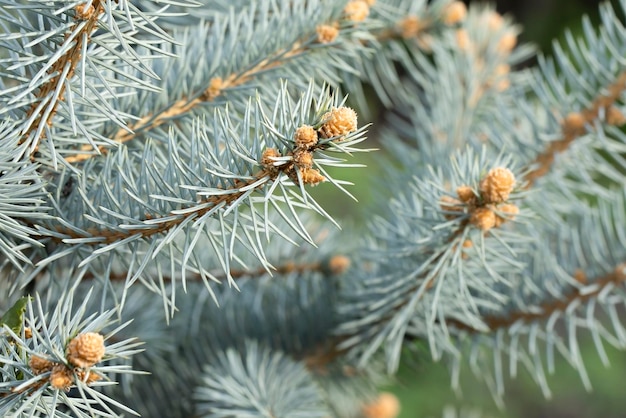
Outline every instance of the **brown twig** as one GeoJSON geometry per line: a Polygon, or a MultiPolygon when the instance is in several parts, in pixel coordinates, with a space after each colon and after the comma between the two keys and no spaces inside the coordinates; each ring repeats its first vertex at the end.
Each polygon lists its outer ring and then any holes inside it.
{"type": "MultiPolygon", "coordinates": [[[[160,223],[154,224],[154,228],[149,229],[141,228],[118,230],[109,230],[98,228],[88,228],[85,234],[77,234],[75,231],[68,228],[58,228],[57,232],[67,235],[67,237],[75,239],[94,237],[99,237],[103,238],[96,243],[97,245],[106,244],[110,244],[135,235],[140,235],[144,238],[157,234],[165,232],[179,225],[190,216],[200,217],[220,205],[229,205],[247,192],[239,189],[249,186],[266,177],[268,181],[274,180],[279,176],[282,171],[271,173],[265,170],[261,170],[250,179],[246,181],[240,180],[236,180],[232,188],[233,193],[210,196],[198,203],[203,206],[194,211],[183,215],[179,215],[174,219],[160,223]],[[208,202],[211,206],[205,206],[208,202]]],[[[147,216],[146,219],[152,221],[160,216],[147,216]]],[[[176,214],[168,213],[168,217],[176,214]]]]}
{"type": "Polygon", "coordinates": [[[574,140],[585,133],[587,124],[592,124],[599,114],[601,109],[607,110],[607,118],[606,123],[613,125],[620,125],[624,123],[624,116],[612,116],[612,112],[618,110],[612,107],[626,89],[626,71],[618,76],[616,81],[607,88],[608,94],[598,96],[592,103],[590,107],[577,113],[571,113],[566,116],[562,124],[562,134],[560,139],[555,141],[551,142],[545,151],[538,155],[532,165],[538,166],[526,174],[527,187],[531,187],[540,178],[548,173],[554,162],[556,154],[563,152],[574,142],[574,140]]]}
{"type": "MultiPolygon", "coordinates": [[[[189,112],[205,103],[211,102],[222,95],[229,89],[239,87],[255,79],[256,76],[266,71],[279,66],[288,60],[305,52],[313,45],[317,46],[326,43],[317,33],[318,39],[311,44],[307,44],[304,40],[309,39],[310,35],[305,36],[296,42],[289,48],[279,50],[271,57],[265,59],[246,70],[233,73],[225,78],[215,77],[210,80],[208,85],[202,93],[179,99],[171,105],[153,114],[149,114],[118,130],[113,136],[113,141],[120,144],[136,139],[139,133],[149,131],[189,112]]],[[[394,27],[380,30],[374,35],[379,42],[405,38],[409,36],[417,36],[417,32],[408,34],[403,27],[404,18],[394,27]]],[[[103,145],[99,146],[97,152],[93,152],[93,148],[89,145],[85,145],[80,148],[80,153],[66,157],[65,160],[69,163],[74,164],[83,162],[95,156],[106,154],[110,148],[103,145]]],[[[430,28],[431,22],[421,22],[418,32],[421,33],[430,28]]],[[[338,22],[333,22],[329,27],[338,27],[338,22]]]]}
{"type": "MultiPolygon", "coordinates": [[[[293,262],[288,262],[271,269],[271,271],[281,275],[293,273],[303,273],[309,271],[322,271],[323,267],[322,263],[318,262],[297,264],[293,262]]],[[[257,278],[268,274],[268,270],[264,267],[260,267],[252,270],[238,269],[230,270],[229,275],[232,279],[251,278],[257,278]]],[[[125,281],[128,276],[126,272],[110,273],[107,279],[113,282],[118,282],[125,281]]],[[[189,279],[196,281],[201,281],[203,277],[199,274],[195,274],[185,276],[189,279]]],[[[93,280],[96,276],[90,272],[83,275],[83,280],[93,280]]],[[[213,276],[219,279],[226,279],[226,273],[221,271],[213,276]]],[[[174,281],[173,277],[163,277],[167,281],[174,281]]]]}
{"type": "MultiPolygon", "coordinates": [[[[585,302],[597,296],[609,285],[619,285],[626,282],[626,263],[619,265],[611,272],[597,278],[591,283],[597,286],[596,290],[586,293],[581,293],[581,289],[575,288],[567,295],[563,299],[559,299],[545,302],[541,304],[539,312],[517,311],[512,313],[505,317],[495,316],[487,316],[482,319],[491,332],[503,328],[507,328],[520,321],[527,323],[547,319],[556,312],[565,312],[570,305],[576,301],[585,302]]],[[[447,319],[446,324],[459,330],[466,331],[470,333],[477,333],[482,332],[456,319],[447,319]]]]}
{"type": "MultiPolygon", "coordinates": [[[[73,77],[75,70],[81,59],[81,53],[84,43],[89,41],[92,34],[97,28],[98,19],[104,12],[104,0],[93,0],[91,7],[87,8],[80,5],[75,8],[76,15],[74,24],[70,33],[77,29],[80,24],[84,26],[76,32],[74,45],[67,50],[58,60],[54,62],[49,70],[49,74],[55,74],[52,78],[42,85],[37,93],[36,98],[27,113],[25,120],[27,120],[37,111],[40,101],[44,100],[54,91],[59,91],[58,98],[55,103],[51,105],[52,109],[47,115],[44,120],[45,111],[41,110],[33,122],[23,134],[20,143],[25,142],[30,135],[43,124],[51,125],[59,104],[64,99],[64,95],[66,88],[65,80],[73,77]],[[68,65],[69,69],[66,76],[62,81],[60,76],[68,65]]],[[[42,130],[41,138],[35,138],[36,144],[33,148],[32,156],[38,149],[39,143],[44,135],[42,130]]]]}
{"type": "MultiPolygon", "coordinates": [[[[265,59],[251,68],[239,73],[233,73],[223,80],[218,77],[213,78],[203,92],[193,99],[183,98],[154,114],[147,115],[124,128],[120,128],[113,137],[113,141],[121,144],[135,139],[139,133],[154,129],[162,125],[168,121],[186,114],[204,103],[211,102],[221,95],[228,89],[240,86],[253,79],[257,75],[272,68],[279,66],[282,62],[305,51],[307,47],[296,41],[289,49],[277,51],[274,57],[265,59]]],[[[78,163],[100,154],[106,154],[109,148],[102,146],[98,148],[99,153],[87,153],[93,147],[86,145],[81,148],[82,153],[66,157],[66,161],[70,163],[78,163]]]]}

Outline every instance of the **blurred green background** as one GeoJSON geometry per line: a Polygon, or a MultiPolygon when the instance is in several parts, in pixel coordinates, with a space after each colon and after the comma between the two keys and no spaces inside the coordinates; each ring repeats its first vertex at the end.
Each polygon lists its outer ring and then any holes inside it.
{"type": "MultiPolygon", "coordinates": [[[[450,389],[450,375],[445,365],[433,363],[427,355],[416,363],[404,364],[394,385],[383,389],[394,393],[399,397],[402,407],[401,418],[441,417],[445,406],[456,406],[457,410],[480,411],[482,417],[523,418],[577,418],[600,417],[613,418],[626,417],[626,353],[606,347],[611,364],[608,368],[603,366],[591,340],[583,340],[581,344],[582,355],[594,388],[592,392],[586,392],[578,375],[563,359],[557,362],[555,375],[548,378],[553,398],[546,400],[536,383],[521,369],[518,378],[506,382],[505,409],[498,409],[487,388],[476,380],[469,370],[464,370],[461,381],[462,395],[456,394],[450,389]]],[[[546,55],[550,55],[553,40],[563,39],[565,27],[575,33],[581,33],[581,17],[586,14],[595,25],[599,22],[598,6],[602,2],[591,0],[501,0],[492,2],[500,13],[509,15],[522,25],[523,31],[519,41],[533,43],[546,55]]],[[[356,155],[353,162],[363,162],[370,169],[351,169],[337,177],[356,183],[349,189],[360,202],[351,202],[342,193],[324,185],[316,188],[313,193],[324,203],[326,208],[344,224],[349,223],[361,224],[367,215],[362,211],[371,205],[376,196],[371,185],[377,172],[378,153],[356,155]]],[[[615,8],[619,10],[618,1],[612,1],[615,8]]],[[[478,1],[465,1],[470,5],[478,1]]]]}

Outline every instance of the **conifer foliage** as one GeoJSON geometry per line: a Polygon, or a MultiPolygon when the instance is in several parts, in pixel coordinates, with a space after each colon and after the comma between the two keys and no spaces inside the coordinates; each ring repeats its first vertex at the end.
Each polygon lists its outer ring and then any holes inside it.
{"type": "Polygon", "coordinates": [[[606,344],[626,349],[626,333],[618,308],[626,302],[626,136],[625,132],[626,28],[618,16],[626,12],[601,5],[601,27],[585,24],[582,39],[568,33],[551,58],[539,56],[537,68],[517,68],[535,52],[531,46],[517,44],[518,26],[489,7],[448,0],[0,0],[0,350],[0,412],[1,416],[110,417],[135,415],[178,417],[395,417],[400,407],[393,396],[376,389],[416,347],[427,347],[430,358],[449,363],[454,387],[465,364],[489,385],[497,400],[504,394],[504,378],[526,368],[549,397],[546,375],[554,371],[556,354],[565,358],[591,386],[578,345],[582,335],[590,336],[604,362],[606,344]],[[341,178],[349,170],[361,170],[378,203],[366,208],[368,224],[341,225],[310,193],[312,187],[335,187],[349,200],[351,183],[341,178]],[[381,167],[361,168],[354,154],[372,150],[381,167]],[[363,142],[370,130],[380,152],[363,142]]]}

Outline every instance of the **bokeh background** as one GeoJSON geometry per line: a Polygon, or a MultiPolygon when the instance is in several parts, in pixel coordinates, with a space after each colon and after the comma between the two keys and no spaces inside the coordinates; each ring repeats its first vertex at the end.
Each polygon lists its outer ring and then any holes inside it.
{"type": "MultiPolygon", "coordinates": [[[[592,393],[585,390],[577,373],[564,361],[558,361],[555,375],[549,377],[549,385],[552,391],[552,399],[545,399],[536,383],[522,370],[517,378],[506,383],[505,409],[498,408],[486,387],[478,382],[468,369],[462,375],[462,394],[454,393],[450,387],[450,376],[445,364],[434,364],[426,352],[422,359],[404,362],[395,382],[382,390],[393,392],[399,397],[402,407],[400,418],[442,417],[445,406],[455,407],[457,411],[476,412],[482,417],[517,418],[590,418],[594,417],[613,418],[626,418],[626,353],[606,348],[611,364],[607,369],[602,364],[591,340],[581,342],[581,350],[593,387],[592,393]]],[[[500,0],[492,2],[500,13],[511,16],[524,27],[519,41],[534,44],[544,55],[551,55],[553,40],[562,40],[566,28],[576,34],[581,32],[582,18],[585,14],[596,27],[599,21],[598,5],[602,2],[595,0],[500,0]]],[[[351,204],[342,193],[336,194],[332,187],[317,187],[314,194],[325,203],[325,207],[344,224],[351,223],[362,224],[368,216],[362,209],[370,206],[377,197],[371,186],[379,158],[378,152],[356,156],[357,161],[368,165],[368,169],[349,170],[339,176],[356,183],[350,190],[360,202],[351,204]]],[[[619,1],[613,0],[612,5],[619,11],[619,1]]],[[[479,1],[466,1],[468,5],[479,1]]],[[[374,145],[384,148],[384,144],[374,145]]],[[[526,65],[535,65],[532,61],[526,65]]]]}

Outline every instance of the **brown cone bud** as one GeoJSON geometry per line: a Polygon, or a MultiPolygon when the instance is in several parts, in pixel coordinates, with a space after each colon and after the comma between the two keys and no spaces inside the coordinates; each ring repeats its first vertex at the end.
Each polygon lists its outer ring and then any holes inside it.
{"type": "Polygon", "coordinates": [[[36,355],[31,355],[29,362],[29,366],[32,370],[33,374],[38,375],[45,373],[52,370],[54,363],[48,360],[43,358],[36,355]]]}
{"type": "Polygon", "coordinates": [[[266,148],[263,152],[261,159],[261,164],[266,170],[273,171],[278,168],[274,165],[275,161],[275,158],[280,157],[280,153],[276,149],[272,148],[266,148]]]}
{"type": "Polygon", "coordinates": [[[323,118],[326,122],[322,125],[319,131],[323,138],[339,137],[340,136],[346,135],[357,130],[357,115],[355,111],[348,107],[341,107],[339,108],[334,108],[323,116],[323,118]]]}
{"type": "Polygon", "coordinates": [[[465,186],[461,186],[456,189],[457,196],[459,197],[460,201],[464,203],[468,203],[475,199],[475,194],[472,187],[463,185],[465,186]]]}
{"type": "Polygon", "coordinates": [[[343,255],[336,255],[329,259],[328,265],[330,272],[335,275],[340,275],[346,272],[350,266],[351,262],[349,258],[343,255]]]}
{"type": "Polygon", "coordinates": [[[66,350],[67,359],[72,365],[83,368],[87,368],[92,366],[101,361],[105,353],[104,338],[99,333],[89,332],[87,333],[80,334],[70,341],[66,350]]]}
{"type": "Polygon", "coordinates": [[[612,125],[620,126],[626,123],[626,118],[622,112],[615,106],[610,106],[606,111],[606,122],[612,125]]]}
{"type": "Polygon", "coordinates": [[[326,181],[326,179],[318,170],[311,168],[304,168],[300,170],[301,177],[304,184],[308,184],[313,186],[318,184],[321,182],[326,181]]]}
{"type": "Polygon", "coordinates": [[[400,412],[400,403],[398,399],[394,394],[384,392],[380,393],[379,397],[371,403],[367,404],[362,408],[363,416],[366,418],[396,418],[400,412]]]}
{"type": "Polygon", "coordinates": [[[102,377],[93,371],[87,371],[78,369],[76,372],[77,378],[88,385],[94,382],[98,381],[102,379],[102,377]]]}
{"type": "Polygon", "coordinates": [[[49,381],[52,387],[56,389],[61,390],[67,391],[74,383],[74,378],[71,370],[64,364],[57,363],[53,366],[49,381]]]}
{"type": "Polygon", "coordinates": [[[507,32],[502,35],[497,45],[497,51],[504,54],[511,52],[517,43],[517,37],[515,33],[511,32],[507,32]]]}
{"type": "Polygon", "coordinates": [[[400,21],[399,25],[399,29],[402,36],[405,39],[415,38],[419,34],[423,27],[422,23],[417,16],[409,16],[400,21]]]}
{"type": "Polygon", "coordinates": [[[486,203],[500,203],[507,200],[515,185],[516,180],[514,174],[509,169],[502,167],[498,167],[490,170],[480,183],[480,191],[482,197],[486,203]]]}
{"type": "MultiPolygon", "coordinates": [[[[570,138],[575,137],[581,135],[585,132],[585,127],[586,121],[585,117],[582,113],[578,112],[571,112],[564,117],[562,124],[562,129],[563,133],[566,138],[570,138]]],[[[567,141],[562,141],[563,143],[559,148],[566,146],[567,141]]],[[[558,140],[557,142],[553,142],[553,144],[559,144],[558,140]]]]}
{"type": "Polygon", "coordinates": [[[367,2],[362,0],[352,0],[348,2],[344,9],[345,14],[347,19],[354,22],[362,22],[368,17],[369,13],[369,6],[367,2]]]}
{"type": "Polygon", "coordinates": [[[466,17],[467,11],[467,7],[463,2],[459,1],[455,1],[448,5],[444,10],[442,18],[443,22],[447,25],[453,25],[461,21],[466,17]]]}
{"type": "Polygon", "coordinates": [[[222,92],[225,86],[224,80],[220,77],[214,77],[209,81],[209,86],[204,92],[204,99],[207,101],[211,101],[218,97],[222,92]]]}
{"type": "Polygon", "coordinates": [[[298,127],[294,135],[294,141],[297,147],[304,148],[310,148],[316,145],[318,141],[318,137],[317,133],[314,128],[308,125],[298,127]]]}
{"type": "Polygon", "coordinates": [[[309,151],[304,151],[298,148],[294,153],[293,160],[298,167],[303,168],[312,168],[313,164],[313,154],[309,151]]]}
{"type": "Polygon", "coordinates": [[[473,211],[470,219],[470,223],[483,231],[487,231],[496,226],[496,215],[491,209],[484,207],[480,207],[482,208],[477,208],[473,211]]]}
{"type": "Polygon", "coordinates": [[[507,221],[511,221],[515,219],[515,216],[519,213],[519,209],[516,205],[512,204],[502,204],[497,207],[497,211],[498,211],[496,219],[496,228],[502,224],[507,221]]]}
{"type": "Polygon", "coordinates": [[[333,42],[338,37],[339,31],[337,27],[330,25],[320,25],[316,27],[317,38],[319,43],[323,44],[327,44],[333,42]]]}
{"type": "Polygon", "coordinates": [[[490,30],[495,32],[500,30],[503,26],[504,24],[504,20],[502,16],[498,13],[494,11],[490,11],[492,12],[488,12],[487,19],[487,26],[490,30]]]}

